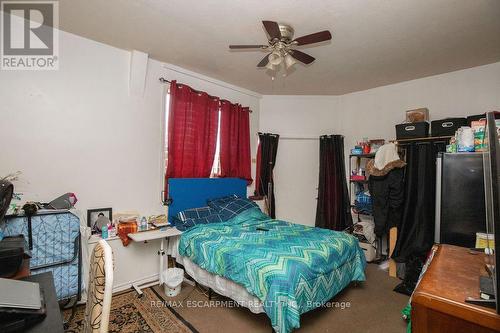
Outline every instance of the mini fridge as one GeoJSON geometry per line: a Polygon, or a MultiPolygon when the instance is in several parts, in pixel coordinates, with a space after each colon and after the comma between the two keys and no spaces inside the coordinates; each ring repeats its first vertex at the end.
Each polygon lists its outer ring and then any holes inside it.
{"type": "Polygon", "coordinates": [[[483,164],[482,153],[439,153],[437,160],[435,232],[435,242],[471,248],[475,247],[476,232],[486,232],[485,197],[483,164]]]}

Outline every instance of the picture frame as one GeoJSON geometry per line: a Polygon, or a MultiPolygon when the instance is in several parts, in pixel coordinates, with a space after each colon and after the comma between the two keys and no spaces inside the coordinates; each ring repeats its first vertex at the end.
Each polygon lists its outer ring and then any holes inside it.
{"type": "Polygon", "coordinates": [[[87,212],[87,226],[91,228],[92,235],[93,234],[100,233],[100,231],[95,228],[95,223],[99,216],[102,214],[106,217],[107,217],[111,222],[113,217],[112,212],[112,208],[98,208],[94,209],[88,209],[87,212]]]}

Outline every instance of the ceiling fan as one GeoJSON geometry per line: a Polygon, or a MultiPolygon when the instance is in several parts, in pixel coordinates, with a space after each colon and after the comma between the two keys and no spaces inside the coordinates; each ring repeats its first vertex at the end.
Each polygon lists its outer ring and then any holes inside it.
{"type": "Polygon", "coordinates": [[[268,45],[228,45],[231,50],[252,49],[259,49],[270,52],[257,65],[257,67],[265,67],[272,70],[279,69],[279,65],[283,63],[287,69],[293,66],[297,60],[305,64],[309,64],[313,62],[315,58],[305,53],[295,49],[292,47],[306,45],[331,40],[332,36],[328,30],[318,32],[293,39],[294,30],[290,25],[282,24],[272,21],[262,21],[265,29],[268,35],[268,45]]]}

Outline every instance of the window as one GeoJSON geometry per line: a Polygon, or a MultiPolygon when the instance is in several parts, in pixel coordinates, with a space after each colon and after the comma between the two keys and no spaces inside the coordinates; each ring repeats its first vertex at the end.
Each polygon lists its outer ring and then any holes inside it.
{"type": "MultiPolygon", "coordinates": [[[[170,92],[165,95],[165,106],[163,114],[162,112],[164,132],[162,147],[165,158],[161,159],[162,163],[162,168],[165,172],[165,179],[184,177],[232,177],[246,179],[249,185],[252,181],[251,170],[250,131],[250,109],[239,104],[230,102],[193,89],[188,86],[172,81],[170,85],[170,92]],[[168,145],[176,148],[172,151],[168,151],[168,145]],[[198,127],[205,130],[197,131],[198,127]]],[[[165,196],[168,191],[168,187],[165,183],[165,196]]]]}
{"type": "Polygon", "coordinates": [[[219,107],[218,114],[218,120],[217,137],[217,141],[215,154],[213,166],[212,165],[211,177],[216,177],[221,174],[220,173],[220,145],[220,136],[221,116],[221,111],[219,107]]]}

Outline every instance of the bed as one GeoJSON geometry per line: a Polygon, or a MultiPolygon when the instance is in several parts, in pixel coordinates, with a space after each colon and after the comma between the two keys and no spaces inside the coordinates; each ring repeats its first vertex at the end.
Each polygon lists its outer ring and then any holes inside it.
{"type": "MultiPolygon", "coordinates": [[[[202,284],[248,308],[254,313],[265,312],[270,319],[274,330],[279,333],[286,333],[300,327],[300,315],[322,305],[333,297],[353,281],[364,281],[365,258],[356,238],[348,234],[271,219],[257,208],[253,207],[243,211],[226,221],[217,223],[198,224],[184,231],[178,240],[172,243],[171,253],[193,279],[202,284]]],[[[205,185],[203,190],[194,191],[189,199],[199,207],[209,199],[213,198],[215,188],[218,196],[246,192],[246,183],[236,179],[220,185],[215,179],[205,185]],[[226,190],[221,191],[221,186],[226,190]]],[[[191,205],[179,202],[176,187],[180,186],[183,192],[189,192],[190,185],[198,183],[196,179],[189,179],[176,184],[168,184],[173,202],[186,208],[191,205]]],[[[172,218],[180,211],[178,206],[168,213],[172,218]]]]}

